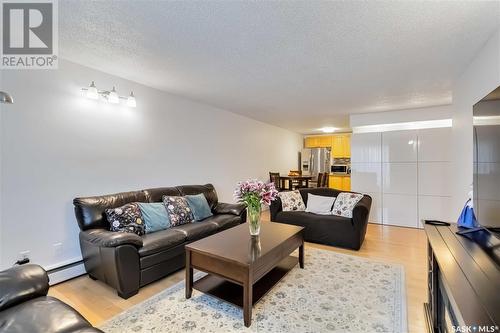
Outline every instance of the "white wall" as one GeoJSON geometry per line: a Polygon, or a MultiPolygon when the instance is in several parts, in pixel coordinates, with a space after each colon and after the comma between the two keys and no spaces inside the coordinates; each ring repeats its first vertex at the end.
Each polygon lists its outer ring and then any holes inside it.
{"type": "Polygon", "coordinates": [[[267,179],[269,170],[284,172],[297,168],[299,151],[302,146],[302,137],[295,133],[212,107],[181,98],[66,61],[60,61],[58,70],[4,71],[2,88],[14,94],[16,104],[2,109],[1,138],[2,159],[1,164],[1,246],[3,267],[11,266],[21,251],[30,250],[32,261],[50,267],[81,259],[77,235],[78,229],[73,212],[72,199],[77,196],[95,195],[153,187],[213,182],[222,201],[232,202],[232,193],[237,181],[253,177],[267,179]],[[86,99],[81,95],[80,88],[89,84],[94,79],[98,87],[108,89],[115,84],[119,92],[125,95],[133,88],[137,99],[137,108],[133,109],[86,99]],[[57,250],[55,243],[63,243],[57,250]]]}
{"type": "Polygon", "coordinates": [[[473,130],[472,115],[473,105],[500,85],[500,27],[477,55],[459,78],[455,82],[453,89],[453,141],[454,145],[453,158],[453,195],[452,206],[455,211],[460,211],[466,200],[473,178],[473,130]]]}

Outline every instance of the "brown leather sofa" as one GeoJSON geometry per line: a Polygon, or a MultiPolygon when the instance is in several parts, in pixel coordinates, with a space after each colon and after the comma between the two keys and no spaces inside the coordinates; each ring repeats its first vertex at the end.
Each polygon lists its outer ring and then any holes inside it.
{"type": "Polygon", "coordinates": [[[0,332],[19,333],[67,333],[71,332],[78,333],[90,333],[103,332],[95,328],[73,308],[59,300],[53,297],[47,296],[49,285],[49,280],[46,272],[41,266],[29,264],[16,267],[0,272],[0,332]]]}
{"type": "MultiPolygon", "coordinates": [[[[319,215],[302,211],[282,211],[282,204],[280,199],[273,201],[270,207],[271,221],[301,226],[305,228],[304,237],[306,241],[359,250],[364,240],[371,207],[372,199],[369,195],[364,195],[354,208],[352,218],[348,218],[332,215],[319,215]]],[[[346,192],[328,188],[301,188],[299,191],[305,204],[307,205],[308,193],[324,196],[337,197],[340,192],[346,192]]]]}
{"type": "Polygon", "coordinates": [[[246,218],[244,205],[238,204],[219,203],[216,191],[212,184],[204,185],[191,185],[157,188],[100,196],[75,198],[73,202],[77,221],[81,230],[80,235],[80,244],[85,268],[90,277],[101,281],[116,289],[120,297],[128,298],[136,294],[139,288],[165,276],[184,267],[185,263],[185,253],[184,246],[191,242],[232,227],[244,222],[246,218]],[[103,211],[108,208],[115,208],[131,202],[161,202],[164,195],[175,196],[198,194],[204,194],[214,215],[202,221],[179,226],[141,236],[131,233],[110,232],[110,226],[103,211]]]}

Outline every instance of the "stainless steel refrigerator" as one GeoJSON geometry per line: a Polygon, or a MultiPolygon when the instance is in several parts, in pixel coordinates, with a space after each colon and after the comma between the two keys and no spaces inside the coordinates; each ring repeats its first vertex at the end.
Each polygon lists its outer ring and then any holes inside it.
{"type": "Polygon", "coordinates": [[[309,175],[313,177],[313,181],[317,180],[318,173],[330,172],[331,166],[331,158],[330,149],[326,148],[307,148],[301,150],[301,170],[303,175],[309,175]]]}

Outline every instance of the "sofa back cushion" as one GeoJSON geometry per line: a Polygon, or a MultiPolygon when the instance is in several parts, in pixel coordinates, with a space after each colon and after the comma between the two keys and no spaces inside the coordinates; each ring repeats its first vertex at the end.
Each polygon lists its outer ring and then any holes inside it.
{"type": "Polygon", "coordinates": [[[204,185],[185,185],[177,187],[181,195],[194,195],[202,193],[205,197],[208,203],[211,210],[212,210],[217,206],[218,202],[218,198],[216,190],[212,184],[206,184],[204,185]]]}
{"type": "Polygon", "coordinates": [[[156,188],[98,196],[86,197],[80,197],[73,200],[75,215],[81,230],[85,230],[89,229],[98,228],[110,229],[110,225],[105,215],[105,209],[120,207],[128,203],[139,202],[162,202],[163,196],[172,196],[193,195],[203,193],[206,198],[211,210],[213,210],[218,203],[217,192],[212,184],[204,185],[187,185],[175,187],[166,187],[156,188]]]}
{"type": "Polygon", "coordinates": [[[145,193],[148,199],[148,202],[155,203],[162,203],[163,201],[163,196],[180,196],[181,194],[177,188],[178,187],[163,187],[159,188],[152,188],[144,190],[145,193]]]}
{"type": "Polygon", "coordinates": [[[75,215],[78,223],[81,230],[85,230],[95,228],[103,228],[109,230],[110,226],[105,214],[105,210],[122,206],[128,203],[139,202],[148,202],[149,200],[144,191],[134,191],[130,192],[125,192],[99,196],[85,197],[80,197],[73,200],[75,215]]]}

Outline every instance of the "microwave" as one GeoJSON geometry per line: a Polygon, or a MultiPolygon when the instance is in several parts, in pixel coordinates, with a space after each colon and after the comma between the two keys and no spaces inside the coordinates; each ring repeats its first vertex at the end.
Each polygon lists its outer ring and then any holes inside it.
{"type": "Polygon", "coordinates": [[[350,172],[350,166],[347,164],[333,164],[331,167],[331,173],[336,174],[349,174],[350,172]]]}

